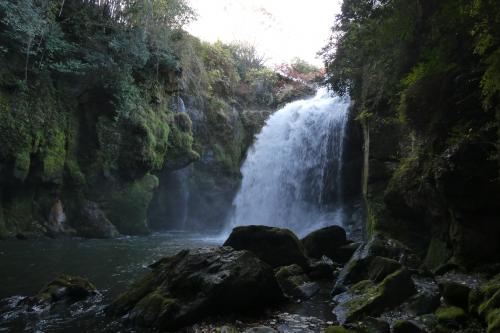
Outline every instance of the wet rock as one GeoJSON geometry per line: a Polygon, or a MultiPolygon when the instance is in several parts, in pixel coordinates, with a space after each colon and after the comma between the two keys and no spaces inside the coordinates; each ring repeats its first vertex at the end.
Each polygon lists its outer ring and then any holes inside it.
{"type": "Polygon", "coordinates": [[[118,236],[119,233],[115,226],[110,222],[103,211],[99,207],[97,203],[86,200],[82,204],[80,210],[80,215],[77,221],[73,226],[79,236],[90,238],[112,238],[118,236]]]}
{"type": "Polygon", "coordinates": [[[222,326],[221,328],[216,330],[217,333],[239,333],[239,331],[235,328],[231,326],[222,326]]]}
{"type": "Polygon", "coordinates": [[[345,328],[341,326],[331,326],[327,328],[324,333],[357,333],[356,331],[345,328]]]}
{"type": "Polygon", "coordinates": [[[307,270],[307,274],[311,279],[316,280],[326,279],[330,280],[333,276],[333,272],[341,266],[335,265],[329,257],[323,256],[320,260],[311,262],[307,270]]]}
{"type": "Polygon", "coordinates": [[[308,256],[314,258],[318,259],[324,256],[326,256],[337,262],[337,253],[336,251],[339,247],[347,244],[346,232],[341,226],[333,225],[312,232],[302,239],[302,243],[308,256]]]}
{"type": "Polygon", "coordinates": [[[362,244],[357,242],[353,242],[342,246],[336,249],[335,260],[339,263],[344,264],[350,260],[352,256],[355,252],[361,245],[362,244]]]}
{"type": "Polygon", "coordinates": [[[368,278],[375,282],[379,282],[383,280],[387,276],[398,270],[402,267],[400,263],[392,259],[387,258],[378,256],[375,256],[370,262],[368,269],[368,278]]]}
{"type": "Polygon", "coordinates": [[[461,308],[453,306],[448,307],[442,307],[436,310],[435,314],[437,318],[439,323],[452,328],[457,328],[464,324],[467,319],[467,316],[464,310],[461,308]]]}
{"type": "Polygon", "coordinates": [[[245,330],[243,333],[277,333],[279,332],[274,329],[269,327],[263,326],[259,326],[261,327],[256,327],[245,330]]]}
{"type": "Polygon", "coordinates": [[[378,318],[369,317],[357,322],[354,324],[349,324],[345,326],[357,332],[364,333],[390,333],[390,327],[387,322],[383,320],[378,318]]]}
{"type": "MultiPolygon", "coordinates": [[[[339,275],[334,290],[334,294],[343,291],[347,285],[355,283],[365,279],[369,278],[368,273],[372,261],[377,257],[384,257],[398,262],[403,265],[413,268],[418,266],[418,260],[411,250],[410,250],[398,241],[378,235],[376,235],[369,241],[357,249],[351,258],[346,264],[339,275]]],[[[386,272],[380,271],[381,274],[386,272]]],[[[388,264],[386,268],[390,268],[388,264]]]]}
{"type": "Polygon", "coordinates": [[[410,314],[418,316],[419,315],[427,314],[432,313],[440,306],[440,299],[441,297],[438,285],[432,278],[417,276],[412,278],[417,289],[417,293],[409,299],[406,303],[405,307],[405,311],[410,314]]]}
{"type": "Polygon", "coordinates": [[[22,233],[17,233],[15,236],[16,239],[21,240],[27,240],[28,238],[29,237],[22,233]]]}
{"type": "Polygon", "coordinates": [[[45,286],[35,297],[37,300],[54,302],[65,301],[72,303],[83,300],[90,296],[97,294],[97,290],[94,285],[84,278],[65,275],[62,275],[57,278],[45,286]]]}
{"type": "Polygon", "coordinates": [[[311,297],[319,291],[319,286],[316,282],[311,282],[308,277],[300,266],[294,263],[293,265],[281,267],[277,272],[275,276],[282,290],[287,296],[298,299],[307,299],[311,297]]]}
{"type": "Polygon", "coordinates": [[[117,298],[107,310],[109,314],[117,316],[126,315],[129,321],[136,325],[150,327],[161,330],[174,330],[190,324],[212,314],[232,313],[253,310],[262,310],[267,306],[279,303],[285,299],[274,276],[272,268],[248,251],[237,251],[229,247],[220,247],[181,251],[175,256],[164,258],[151,266],[153,271],[133,284],[129,290],[117,298]]]}
{"type": "Polygon", "coordinates": [[[367,316],[376,316],[381,314],[387,309],[393,308],[401,304],[408,298],[416,293],[416,288],[407,269],[401,269],[387,276],[380,284],[376,285],[371,281],[367,280],[362,281],[352,286],[349,290],[334,297],[333,301],[337,304],[332,312],[336,315],[338,321],[342,324],[359,320],[367,316]]]}
{"type": "Polygon", "coordinates": [[[237,250],[247,250],[253,252],[259,258],[270,265],[275,268],[282,266],[297,264],[305,269],[308,265],[308,259],[301,243],[294,233],[287,229],[263,226],[242,226],[234,228],[229,237],[224,244],[224,246],[229,246],[237,250]]]}
{"type": "Polygon", "coordinates": [[[419,326],[412,322],[407,320],[399,320],[394,323],[393,328],[393,333],[420,333],[424,332],[419,326]]]}

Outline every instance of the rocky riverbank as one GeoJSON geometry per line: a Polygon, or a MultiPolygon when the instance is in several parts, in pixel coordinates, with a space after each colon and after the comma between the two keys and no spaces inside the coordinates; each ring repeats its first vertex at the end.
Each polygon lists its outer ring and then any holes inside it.
{"type": "MultiPolygon", "coordinates": [[[[360,333],[451,332],[499,332],[500,267],[493,265],[471,272],[455,265],[445,265],[431,271],[414,252],[396,240],[377,234],[362,244],[349,241],[341,227],[334,226],[321,229],[300,240],[290,230],[260,226],[237,227],[222,246],[181,251],[173,256],[163,258],[150,266],[151,271],[114,300],[105,310],[109,319],[120,322],[124,328],[148,330],[203,332],[356,332],[360,333]]],[[[3,302],[0,315],[4,320],[17,311],[64,307],[99,296],[99,292],[88,282],[79,278],[63,276],[48,284],[37,296],[3,302]]]]}

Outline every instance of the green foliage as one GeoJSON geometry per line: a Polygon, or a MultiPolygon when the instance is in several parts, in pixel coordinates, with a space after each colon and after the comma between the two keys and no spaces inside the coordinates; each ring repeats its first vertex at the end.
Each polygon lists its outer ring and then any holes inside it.
{"type": "Polygon", "coordinates": [[[153,191],[158,185],[158,177],[148,174],[142,178],[127,184],[124,184],[122,188],[111,193],[109,201],[105,206],[105,210],[109,219],[117,228],[120,233],[132,235],[149,233],[146,223],[147,210],[153,195],[153,191]]]}
{"type": "Polygon", "coordinates": [[[63,173],[65,162],[66,153],[65,144],[66,144],[64,131],[56,130],[48,133],[46,146],[44,146],[42,163],[43,167],[43,179],[46,181],[50,181],[56,183],[62,183],[63,173]]]}

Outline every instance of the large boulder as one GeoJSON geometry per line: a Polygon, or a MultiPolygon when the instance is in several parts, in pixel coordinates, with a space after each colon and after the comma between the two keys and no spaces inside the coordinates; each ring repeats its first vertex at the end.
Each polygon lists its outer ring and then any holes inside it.
{"type": "Polygon", "coordinates": [[[341,227],[336,225],[332,225],[312,232],[302,239],[302,243],[308,256],[314,258],[318,259],[325,255],[335,261],[337,261],[337,250],[338,248],[347,244],[347,239],[345,230],[341,227]]]}
{"type": "Polygon", "coordinates": [[[108,219],[105,214],[100,208],[97,203],[88,200],[84,200],[81,205],[79,215],[77,222],[72,225],[77,232],[79,236],[90,238],[112,238],[118,236],[119,233],[113,224],[108,219]]]}
{"type": "Polygon", "coordinates": [[[308,267],[308,260],[303,247],[300,241],[293,232],[287,229],[272,227],[251,225],[253,226],[243,226],[234,228],[229,237],[224,244],[224,246],[229,246],[237,250],[247,250],[252,252],[263,261],[275,268],[282,266],[286,266],[296,264],[304,268],[308,267]]]}
{"type": "Polygon", "coordinates": [[[333,301],[336,305],[333,312],[336,316],[338,321],[342,324],[360,320],[368,316],[377,316],[381,314],[386,310],[398,306],[411,296],[417,292],[415,286],[407,269],[403,268],[389,275],[378,285],[369,280],[360,281],[349,289],[349,290],[334,297],[333,301]]]}
{"type": "Polygon", "coordinates": [[[413,268],[417,267],[419,263],[413,252],[401,243],[396,240],[379,235],[375,235],[369,241],[358,248],[341,271],[338,277],[335,285],[334,292],[340,292],[345,290],[346,286],[367,279],[373,278],[378,281],[398,269],[400,264],[413,268]]]}
{"type": "Polygon", "coordinates": [[[152,272],[133,284],[128,291],[118,297],[107,310],[109,314],[117,316],[125,315],[131,323],[140,326],[151,327],[161,330],[175,330],[195,322],[208,315],[230,313],[251,310],[261,310],[267,306],[281,302],[284,297],[276,280],[272,268],[248,251],[237,251],[227,246],[217,248],[205,248],[193,250],[184,250],[173,256],[165,258],[152,265],[152,272]]]}

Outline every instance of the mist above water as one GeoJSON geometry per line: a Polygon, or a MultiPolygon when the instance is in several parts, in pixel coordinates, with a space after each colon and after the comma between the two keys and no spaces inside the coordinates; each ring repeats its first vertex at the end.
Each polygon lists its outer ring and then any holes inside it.
{"type": "Polygon", "coordinates": [[[241,225],[264,225],[289,228],[301,236],[313,230],[332,224],[342,225],[343,215],[341,186],[342,178],[342,163],[343,147],[349,99],[329,95],[327,91],[322,89],[313,98],[290,103],[272,115],[258,136],[241,169],[243,177],[241,187],[234,201],[235,210],[228,229],[241,225]]]}

